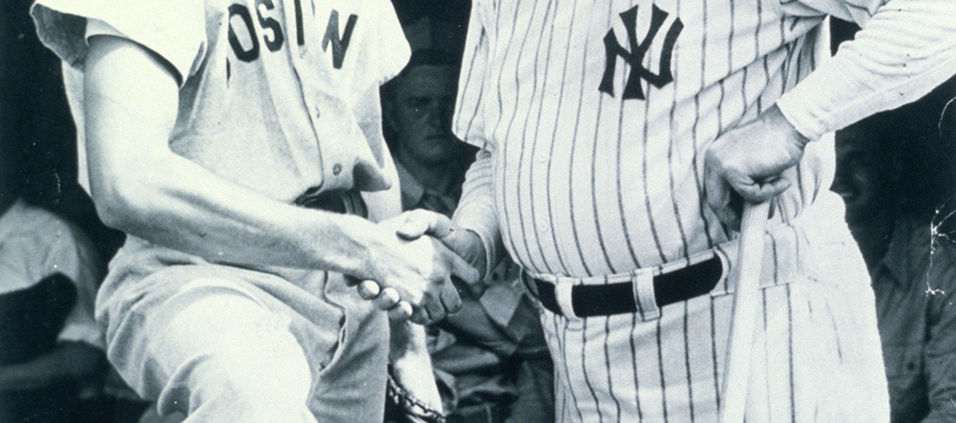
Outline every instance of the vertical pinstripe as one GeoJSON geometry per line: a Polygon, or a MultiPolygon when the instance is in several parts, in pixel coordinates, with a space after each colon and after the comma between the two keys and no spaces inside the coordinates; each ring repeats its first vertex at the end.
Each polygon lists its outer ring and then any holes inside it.
{"type": "Polygon", "coordinates": [[[634,381],[635,401],[635,405],[638,421],[643,420],[643,413],[641,407],[640,395],[641,389],[641,385],[639,381],[639,375],[637,366],[638,360],[637,351],[635,345],[636,339],[635,332],[638,323],[636,314],[631,314],[631,330],[629,340],[631,355],[631,362],[634,381]]]}
{"type": "MultiPolygon", "coordinates": [[[[519,230],[524,233],[521,228],[517,228],[506,204],[501,203],[498,207],[505,229],[503,235],[504,241],[510,246],[509,250],[517,261],[523,263],[529,263],[527,251],[517,249],[514,243],[515,235],[514,231],[519,230]]],[[[521,40],[517,55],[514,56],[515,68],[520,68],[521,53],[525,44],[527,34],[530,30],[530,25],[521,25],[519,21],[519,13],[520,9],[517,4],[510,4],[515,10],[513,20],[516,24],[510,30],[505,50],[502,55],[502,63],[507,64],[515,38],[515,31],[524,26],[526,30],[525,35],[521,40]]],[[[515,96],[514,111],[505,130],[505,140],[510,136],[511,125],[517,116],[517,109],[520,92],[519,78],[516,71],[514,96],[515,96]]],[[[511,143],[503,146],[505,152],[499,156],[502,169],[508,169],[508,160],[510,156],[508,149],[513,148],[511,143]]],[[[509,190],[508,177],[510,171],[497,172],[501,181],[497,186],[504,191],[509,190]]],[[[499,90],[499,111],[501,118],[495,128],[495,132],[498,132],[500,125],[505,122],[505,110],[503,105],[502,96],[503,91],[499,90]]],[[[506,65],[497,70],[497,86],[501,86],[505,73],[506,65]]],[[[530,20],[535,16],[533,12],[525,16],[530,20]]],[[[521,201],[520,196],[513,197],[517,202],[521,201]]],[[[499,196],[499,200],[507,196],[507,192],[504,196],[499,196]]],[[[501,1],[500,5],[509,4],[501,1]]],[[[517,189],[519,184],[512,184],[517,189]]],[[[534,1],[535,7],[539,1],[534,1]]],[[[505,12],[502,11],[499,16],[505,12]]]]}
{"type": "Polygon", "coordinates": [[[688,339],[689,335],[688,319],[689,319],[687,304],[682,304],[684,308],[683,319],[684,363],[687,374],[687,390],[690,418],[691,423],[695,422],[693,384],[691,366],[690,351],[688,339]]]}
{"type": "MultiPolygon", "coordinates": [[[[674,127],[675,123],[674,118],[677,107],[677,93],[679,89],[678,85],[680,81],[679,74],[675,79],[673,90],[673,96],[671,109],[668,117],[670,134],[672,139],[668,144],[667,158],[669,169],[668,174],[670,181],[671,201],[678,232],[680,235],[683,248],[683,253],[684,257],[689,258],[689,244],[687,235],[682,222],[682,217],[679,204],[677,200],[680,196],[675,185],[675,166],[673,160],[675,144],[672,136],[675,132],[674,127]]],[[[675,14],[680,16],[680,1],[677,0],[675,4],[675,14]]],[[[678,62],[680,50],[674,52],[673,59],[678,62]]]]}
{"type": "Polygon", "coordinates": [[[590,380],[586,358],[588,355],[585,350],[589,343],[587,341],[587,326],[588,320],[581,321],[582,327],[580,331],[582,338],[580,344],[581,351],[580,358],[584,384],[585,384],[594,402],[593,408],[596,412],[598,416],[599,422],[604,422],[604,417],[601,408],[601,404],[594,387],[590,380]]]}
{"type": "Polygon", "coordinates": [[[714,304],[715,299],[711,298],[710,301],[709,313],[710,321],[710,331],[709,335],[710,341],[712,364],[713,371],[712,378],[714,390],[716,392],[715,401],[718,408],[720,407],[720,390],[719,365],[717,349],[716,320],[716,308],[714,304]]]}
{"type": "MultiPolygon", "coordinates": [[[[618,273],[610,259],[602,234],[598,211],[600,202],[597,196],[598,189],[591,189],[591,203],[598,244],[603,255],[605,263],[612,274],[618,273]]],[[[599,134],[601,117],[601,113],[604,109],[602,105],[605,99],[602,95],[598,100],[597,113],[595,120],[594,134],[592,137],[592,142],[590,184],[592,187],[596,187],[596,181],[598,146],[600,138],[599,134]]],[[[613,9],[613,4],[609,4],[607,21],[606,25],[610,26],[613,9]]]]}
{"type": "MultiPolygon", "coordinates": [[[[718,135],[755,117],[814,68],[811,32],[820,19],[783,16],[772,0],[526,0],[497,3],[475,0],[472,24],[481,26],[469,29],[455,129],[464,140],[491,150],[494,167],[494,204],[505,248],[528,272],[574,277],[605,276],[686,258],[708,249],[718,249],[733,236],[703,204],[702,153],[718,135]],[[660,87],[639,79],[643,99],[622,99],[636,65],[653,75],[670,72],[674,80],[660,87]],[[673,52],[665,52],[663,38],[679,18],[682,24],[673,52]],[[654,7],[667,14],[657,36],[648,40],[654,7]],[[605,70],[611,75],[614,95],[597,89],[605,70]],[[629,57],[605,57],[615,41],[629,57]],[[670,69],[660,69],[662,59],[670,54],[670,69]],[[638,46],[642,61],[637,61],[632,39],[638,46]]],[[[731,308],[730,283],[725,280],[713,294],[663,308],[660,319],[643,321],[638,314],[580,319],[541,312],[550,348],[555,357],[557,415],[560,422],[713,421],[720,403],[720,385],[731,308]]],[[[796,228],[779,229],[768,237],[763,301],[764,321],[758,364],[781,378],[760,380],[767,387],[757,400],[770,422],[779,419],[783,403],[789,419],[827,409],[808,400],[806,413],[796,388],[806,381],[794,375],[807,350],[794,340],[805,330],[796,323],[812,308],[811,318],[830,318],[804,287],[790,292],[795,262],[803,263],[796,228]],[[789,360],[782,366],[773,363],[776,356],[789,360]]],[[[800,179],[787,208],[780,206],[778,215],[797,212],[817,195],[819,179],[809,167],[793,174],[800,179]]],[[[828,331],[839,331],[843,320],[827,322],[828,331]]],[[[585,283],[608,283],[603,277],[585,283]]],[[[835,347],[835,357],[848,352],[835,347]]]]}
{"type": "MultiPolygon", "coordinates": [[[[643,171],[644,203],[646,208],[647,218],[647,222],[658,254],[661,262],[666,262],[667,259],[662,247],[656,224],[654,219],[648,180],[649,174],[649,165],[647,147],[649,126],[646,117],[648,116],[651,102],[652,90],[648,89],[645,95],[644,105],[645,109],[644,115],[646,121],[642,122],[643,132],[642,140],[644,147],[642,150],[643,166],[642,167],[643,171]]],[[[652,53],[649,50],[648,54],[652,53]]]]}
{"type": "MultiPolygon", "coordinates": [[[[530,168],[528,174],[529,181],[528,186],[530,198],[536,198],[535,196],[534,167],[537,162],[538,132],[541,126],[541,119],[544,108],[543,105],[538,108],[538,112],[534,126],[534,134],[532,138],[530,168]]],[[[554,15],[551,15],[550,26],[543,73],[542,89],[540,91],[541,99],[541,103],[545,103],[545,99],[548,78],[550,74],[552,43],[554,35],[554,26],[555,22],[554,15]]],[[[554,268],[548,261],[543,247],[540,242],[536,243],[538,252],[541,256],[545,269],[549,273],[554,273],[554,268]]],[[[541,232],[541,229],[536,221],[536,214],[535,203],[533,200],[530,205],[530,210],[531,226],[533,230],[541,232]]],[[[560,2],[556,0],[553,2],[549,2],[548,11],[552,11],[552,5],[555,11],[561,6],[560,2]]],[[[541,50],[536,51],[535,72],[535,87],[537,87],[537,71],[538,63],[537,56],[541,50]]],[[[544,30],[544,25],[542,25],[542,33],[544,30]]],[[[526,133],[521,137],[524,139],[526,133]]],[[[546,11],[546,17],[549,15],[546,11]]]]}
{"type": "MultiPolygon", "coordinates": [[[[517,70],[520,66],[520,62],[524,49],[528,42],[534,18],[539,15],[537,12],[537,7],[540,2],[535,0],[535,4],[526,26],[526,31],[522,39],[516,60],[519,62],[516,67],[515,76],[515,82],[516,86],[520,86],[519,79],[520,76],[517,70]]],[[[522,136],[520,140],[518,166],[516,178],[519,182],[515,184],[516,193],[515,197],[520,201],[524,200],[521,194],[521,168],[520,164],[525,162],[524,158],[526,137],[522,136]]],[[[515,112],[512,116],[509,122],[505,137],[508,138],[515,120],[518,115],[518,110],[521,105],[519,95],[521,90],[515,90],[515,112]]],[[[522,234],[526,232],[524,220],[524,207],[518,206],[518,224],[522,234]]],[[[527,261],[534,263],[528,241],[528,237],[521,237],[524,244],[524,252],[528,254],[527,261]]],[[[537,72],[532,72],[533,78],[531,86],[531,98],[533,99],[537,86],[537,72]]],[[[546,9],[542,23],[546,22],[548,13],[546,9]]],[[[524,128],[527,129],[527,122],[531,119],[524,119],[524,128]]],[[[529,116],[533,105],[533,101],[529,106],[528,111],[529,116]]],[[[534,65],[537,66],[537,55],[534,56],[534,65]]],[[[550,3],[549,1],[546,8],[550,9],[550,3]]],[[[541,44],[537,43],[539,50],[541,44]]],[[[539,268],[547,266],[534,266],[539,268]]]]}

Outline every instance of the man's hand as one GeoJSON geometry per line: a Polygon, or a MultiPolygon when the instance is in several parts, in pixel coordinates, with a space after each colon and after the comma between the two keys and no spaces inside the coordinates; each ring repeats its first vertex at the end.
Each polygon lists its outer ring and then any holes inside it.
{"type": "MultiPolygon", "coordinates": [[[[417,209],[405,213],[399,217],[402,222],[397,231],[398,236],[407,240],[414,240],[426,235],[438,239],[447,247],[461,257],[480,273],[486,269],[486,256],[484,246],[476,233],[459,228],[448,218],[441,214],[421,209],[417,209]]],[[[480,297],[485,288],[483,282],[485,275],[479,274],[478,283],[468,285],[469,290],[476,298],[480,297]]]]}
{"type": "Polygon", "coordinates": [[[359,283],[358,292],[364,298],[374,301],[378,308],[388,311],[393,320],[410,320],[415,323],[424,324],[440,320],[447,314],[456,312],[461,307],[461,299],[451,278],[459,278],[469,285],[477,283],[479,275],[473,267],[437,239],[425,236],[408,239],[398,236],[400,226],[404,224],[405,214],[378,224],[385,230],[387,241],[371,251],[371,278],[359,283]]]}
{"type": "Polygon", "coordinates": [[[738,195],[748,202],[757,203],[766,201],[778,195],[790,187],[791,183],[782,173],[799,162],[808,139],[801,135],[786,119],[775,104],[754,121],[726,133],[718,138],[707,150],[705,158],[705,195],[709,206],[723,223],[733,228],[739,228],[741,210],[734,210],[732,197],[738,195]]]}
{"type": "MultiPolygon", "coordinates": [[[[471,295],[478,297],[484,289],[478,269],[484,269],[485,255],[479,238],[472,232],[459,229],[444,215],[416,209],[379,224],[408,244],[432,243],[437,259],[446,260],[453,266],[448,279],[456,282],[460,281],[470,291],[471,295]]],[[[388,312],[391,319],[400,321],[408,319],[421,324],[441,319],[444,315],[434,305],[429,308],[427,303],[418,304],[412,289],[406,283],[401,286],[392,286],[367,279],[359,284],[358,291],[363,298],[374,301],[377,307],[388,312]]],[[[455,283],[442,283],[434,287],[442,291],[438,296],[446,306],[445,301],[454,302],[455,308],[445,307],[444,312],[456,312],[460,306],[460,299],[455,283]],[[450,291],[454,293],[454,301],[452,301],[450,291]]],[[[422,296],[427,300],[435,297],[426,290],[422,296]]]]}

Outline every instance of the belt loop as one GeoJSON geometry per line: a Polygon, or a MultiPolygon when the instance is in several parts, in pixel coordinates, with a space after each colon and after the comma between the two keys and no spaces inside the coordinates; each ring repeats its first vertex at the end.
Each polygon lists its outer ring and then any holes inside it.
{"type": "Polygon", "coordinates": [[[572,298],[572,289],[574,285],[568,278],[558,277],[555,283],[555,291],[556,301],[563,314],[566,318],[577,319],[581,318],[574,313],[572,298]]]}
{"type": "Polygon", "coordinates": [[[634,290],[634,299],[638,309],[638,313],[641,315],[642,321],[647,321],[659,319],[661,314],[657,304],[654,292],[654,281],[653,268],[643,268],[634,271],[631,284],[634,290]]]}
{"type": "Polygon", "coordinates": [[[714,249],[715,256],[717,256],[721,263],[722,273],[719,280],[710,294],[712,296],[717,296],[729,294],[733,291],[731,286],[729,285],[728,281],[731,271],[731,263],[728,257],[728,253],[718,246],[719,247],[714,249]]]}

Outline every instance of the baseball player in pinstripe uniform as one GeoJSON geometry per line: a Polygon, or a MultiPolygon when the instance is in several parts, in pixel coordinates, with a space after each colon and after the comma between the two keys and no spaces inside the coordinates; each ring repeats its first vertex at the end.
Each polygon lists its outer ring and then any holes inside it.
{"type": "Polygon", "coordinates": [[[753,201],[772,199],[772,217],[768,223],[747,403],[747,422],[801,421],[884,422],[888,419],[887,397],[871,291],[864,263],[845,225],[841,200],[829,191],[834,167],[832,145],[821,136],[869,114],[917,99],[956,70],[956,8],[950,0],[547,0],[513,1],[475,0],[461,76],[456,126],[460,138],[482,148],[468,175],[455,224],[424,212],[409,216],[406,237],[431,232],[480,267],[493,263],[503,248],[525,269],[529,289],[538,297],[556,372],[556,414],[561,422],[715,422],[733,301],[726,276],[736,263],[734,191],[753,201]],[[828,36],[821,24],[828,14],[855,21],[865,28],[833,58],[826,58],[828,36]]]}

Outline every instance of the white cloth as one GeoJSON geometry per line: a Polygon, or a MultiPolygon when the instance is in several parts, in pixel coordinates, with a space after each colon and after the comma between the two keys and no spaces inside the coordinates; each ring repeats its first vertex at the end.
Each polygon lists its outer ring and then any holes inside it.
{"type": "Polygon", "coordinates": [[[101,277],[99,258],[89,238],[77,228],[51,212],[29,205],[22,200],[17,200],[0,218],[0,294],[30,288],[47,276],[57,273],[67,276],[77,289],[76,301],[58,336],[58,341],[83,342],[99,349],[105,349],[103,334],[94,319],[94,302],[101,277]]]}
{"type": "Polygon", "coordinates": [[[399,184],[382,136],[378,86],[401,70],[411,54],[391,5],[382,0],[357,2],[338,0],[317,2],[241,1],[228,5],[212,0],[207,2],[180,0],[160,3],[112,1],[78,2],[59,0],[41,0],[32,9],[41,39],[69,65],[64,71],[72,111],[78,126],[80,184],[88,189],[83,122],[82,65],[88,50],[87,39],[107,28],[154,51],[171,64],[180,78],[181,107],[169,146],[176,153],[233,182],[280,201],[290,202],[311,187],[380,190],[399,184]],[[88,26],[86,17],[102,22],[88,26]]]}
{"type": "MultiPolygon", "coordinates": [[[[68,97],[79,130],[80,181],[88,188],[83,125],[83,67],[89,36],[122,36],[147,48],[166,61],[179,79],[179,113],[169,141],[170,150],[228,181],[288,204],[311,188],[361,190],[373,222],[401,212],[396,170],[382,138],[379,85],[402,70],[410,53],[394,10],[387,0],[350,1],[238,0],[229,2],[180,0],[157,2],[39,0],[32,10],[41,40],[63,60],[68,97]]],[[[388,319],[335,273],[273,267],[252,269],[216,264],[130,236],[113,261],[97,300],[97,319],[106,329],[109,358],[127,383],[144,398],[157,401],[161,415],[178,411],[189,415],[187,421],[220,422],[303,421],[374,421],[382,419],[388,348],[388,319]]]]}
{"type": "MultiPolygon", "coordinates": [[[[918,96],[946,79],[935,69],[953,59],[956,8],[946,0],[908,2],[898,14],[880,0],[783,2],[776,0],[639,0],[498,2],[477,0],[474,5],[461,76],[455,130],[462,139],[482,148],[468,174],[455,221],[480,235],[491,259],[502,245],[531,274],[585,278],[599,284],[603,276],[674,262],[725,244],[738,235],[724,228],[703,201],[703,152],[718,135],[750,121],[777,102],[789,117],[801,118],[797,109],[806,106],[817,120],[793,122],[802,130],[809,126],[827,131],[849,122],[847,116],[871,113],[918,96]],[[827,57],[828,37],[822,26],[825,11],[865,23],[855,48],[846,47],[836,61],[879,61],[887,66],[860,66],[846,74],[862,78],[856,81],[806,79],[827,57]],[[830,99],[799,102],[780,97],[802,86],[804,80],[812,91],[828,90],[827,98],[846,97],[825,116],[814,115],[830,99]],[[903,79],[915,84],[893,102],[870,105],[853,100],[870,94],[889,99],[903,79]],[[895,50],[885,43],[900,33],[903,39],[895,50]]],[[[843,204],[829,189],[834,169],[832,139],[810,143],[800,164],[786,173],[795,184],[773,203],[774,214],[766,233],[761,316],[764,324],[755,339],[748,421],[887,421],[888,404],[871,288],[863,261],[843,221],[843,204]]],[[[558,384],[557,415],[563,421],[715,421],[730,314],[728,286],[718,286],[712,294],[662,308],[660,319],[643,321],[636,315],[575,319],[544,313],[543,322],[555,360],[558,384]]],[[[732,269],[737,251],[726,251],[732,269]]]]}

